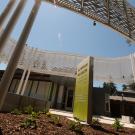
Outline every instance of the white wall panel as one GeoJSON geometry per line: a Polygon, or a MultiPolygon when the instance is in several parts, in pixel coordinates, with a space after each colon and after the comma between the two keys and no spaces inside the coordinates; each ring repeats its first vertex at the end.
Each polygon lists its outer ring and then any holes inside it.
{"type": "MultiPolygon", "coordinates": [[[[32,58],[32,64],[31,71],[44,74],[49,74],[61,76],[71,77],[75,78],[76,69],[77,65],[87,56],[82,56],[57,52],[42,51],[37,49],[35,49],[35,57],[32,58]]],[[[127,83],[135,81],[135,68],[134,64],[135,58],[135,53],[133,54],[128,56],[116,58],[100,58],[94,57],[94,70],[93,68],[94,74],[94,80],[107,82],[111,81],[115,83],[127,83]]],[[[0,55],[0,58],[1,62],[8,63],[9,60],[11,56],[13,50],[16,44],[16,42],[10,39],[7,43],[5,47],[0,55]]],[[[24,68],[28,67],[29,64],[31,60],[30,56],[33,50],[34,49],[28,46],[27,46],[24,50],[18,63],[18,68],[24,69],[24,68]]]]}

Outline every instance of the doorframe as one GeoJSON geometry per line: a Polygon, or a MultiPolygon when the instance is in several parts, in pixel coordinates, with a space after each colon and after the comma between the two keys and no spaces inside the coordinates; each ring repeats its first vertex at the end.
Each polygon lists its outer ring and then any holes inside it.
{"type": "Polygon", "coordinates": [[[70,111],[74,110],[73,109],[73,105],[74,97],[74,91],[73,87],[68,87],[66,93],[65,108],[65,110],[70,111]],[[70,90],[73,91],[73,98],[72,103],[72,107],[67,107],[68,95],[68,93],[70,90]]]}

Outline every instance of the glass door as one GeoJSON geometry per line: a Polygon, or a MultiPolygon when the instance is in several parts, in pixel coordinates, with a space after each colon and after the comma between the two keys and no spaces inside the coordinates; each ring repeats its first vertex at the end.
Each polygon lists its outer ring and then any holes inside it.
{"type": "Polygon", "coordinates": [[[66,100],[65,109],[71,111],[72,110],[73,102],[73,90],[72,89],[68,89],[67,92],[66,96],[66,100]]]}

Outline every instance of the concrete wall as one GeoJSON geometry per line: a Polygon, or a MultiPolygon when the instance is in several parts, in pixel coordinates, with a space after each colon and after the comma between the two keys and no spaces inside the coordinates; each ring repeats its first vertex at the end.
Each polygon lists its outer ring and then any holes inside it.
{"type": "Polygon", "coordinates": [[[22,109],[27,106],[31,105],[34,109],[34,110],[38,111],[36,110],[42,110],[40,111],[44,110],[44,109],[49,107],[48,103],[47,101],[34,98],[26,96],[23,96],[11,93],[8,93],[3,107],[2,110],[2,112],[10,112],[16,108],[21,109],[22,109]]]}

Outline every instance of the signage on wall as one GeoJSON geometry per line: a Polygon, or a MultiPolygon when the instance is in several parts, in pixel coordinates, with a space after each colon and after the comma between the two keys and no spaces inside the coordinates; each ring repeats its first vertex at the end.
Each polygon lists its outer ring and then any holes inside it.
{"type": "Polygon", "coordinates": [[[74,104],[73,113],[74,117],[76,117],[81,120],[84,121],[88,121],[86,122],[90,124],[92,120],[92,96],[93,80],[93,59],[92,57],[88,57],[82,61],[77,67],[77,69],[76,84],[75,91],[74,104]]]}

